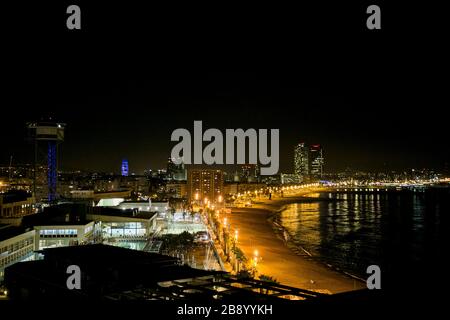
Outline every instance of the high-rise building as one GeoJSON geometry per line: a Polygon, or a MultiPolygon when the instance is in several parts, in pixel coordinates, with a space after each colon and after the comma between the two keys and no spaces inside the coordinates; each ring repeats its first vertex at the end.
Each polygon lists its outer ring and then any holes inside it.
{"type": "Polygon", "coordinates": [[[221,170],[205,169],[195,169],[189,170],[188,179],[188,183],[187,187],[188,191],[188,198],[192,201],[208,201],[208,200],[212,203],[221,202],[223,199],[223,173],[221,170]]]}
{"type": "Polygon", "coordinates": [[[295,148],[294,157],[294,171],[296,175],[298,175],[303,182],[308,181],[311,179],[318,179],[322,178],[323,174],[324,159],[322,146],[319,144],[308,145],[303,142],[298,144],[295,148]]]}
{"type": "Polygon", "coordinates": [[[294,173],[300,177],[303,181],[307,179],[308,178],[310,173],[309,160],[309,150],[307,145],[303,142],[301,142],[295,147],[294,158],[294,173]]]}
{"type": "Polygon", "coordinates": [[[319,179],[322,178],[323,174],[324,159],[322,146],[319,144],[315,144],[310,146],[309,152],[310,164],[310,174],[311,178],[315,179],[319,179]]]}
{"type": "Polygon", "coordinates": [[[121,175],[124,176],[128,176],[129,174],[129,168],[128,161],[127,159],[123,159],[122,161],[121,168],[121,175]]]}
{"type": "MultiPolygon", "coordinates": [[[[185,166],[182,160],[176,162],[181,162],[177,165],[172,158],[168,158],[167,169],[167,177],[169,180],[182,181],[186,181],[187,179],[187,172],[185,168],[185,166]]],[[[181,159],[176,159],[179,160],[181,159]]]]}

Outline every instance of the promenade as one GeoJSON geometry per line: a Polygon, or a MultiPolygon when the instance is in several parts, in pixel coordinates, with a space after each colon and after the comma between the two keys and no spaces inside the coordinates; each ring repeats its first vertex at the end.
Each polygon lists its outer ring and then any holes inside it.
{"type": "Polygon", "coordinates": [[[260,200],[250,208],[233,208],[232,213],[228,215],[229,222],[233,229],[239,229],[239,241],[238,245],[250,260],[254,255],[256,249],[260,258],[257,265],[258,274],[273,276],[279,283],[295,287],[329,293],[337,293],[365,288],[365,283],[328,267],[305,254],[304,256],[298,254],[289,249],[284,240],[276,234],[270,221],[270,217],[287,204],[302,201],[301,196],[311,191],[304,191],[282,198],[277,198],[270,200],[260,200]]]}

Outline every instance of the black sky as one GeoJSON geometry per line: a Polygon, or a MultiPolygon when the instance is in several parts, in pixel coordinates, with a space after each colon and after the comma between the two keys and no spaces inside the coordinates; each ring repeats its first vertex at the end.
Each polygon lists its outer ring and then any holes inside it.
{"type": "MultiPolygon", "coordinates": [[[[360,6],[346,12],[351,18],[342,23],[340,28],[317,27],[319,20],[296,20],[294,16],[278,20],[241,16],[237,26],[225,19],[215,23],[212,16],[205,20],[187,19],[172,21],[163,29],[153,20],[127,18],[119,27],[106,28],[97,8],[92,8],[86,18],[89,28],[76,36],[52,27],[53,20],[48,18],[40,30],[22,28],[8,37],[7,70],[3,73],[0,164],[7,164],[12,153],[16,162],[31,162],[30,146],[25,143],[24,123],[48,114],[67,124],[66,139],[62,148],[62,167],[118,172],[121,158],[129,158],[131,171],[140,173],[145,169],[163,167],[173,145],[170,141],[170,133],[179,126],[192,130],[193,120],[203,120],[204,128],[279,128],[281,143],[281,172],[292,171],[293,146],[300,141],[323,144],[327,171],[343,170],[347,167],[365,170],[396,169],[410,167],[428,167],[441,168],[450,160],[446,111],[448,104],[448,81],[445,77],[448,64],[442,39],[422,28],[406,28],[402,22],[393,23],[391,10],[385,16],[386,29],[375,35],[361,29],[360,6]]],[[[339,21],[328,21],[332,26],[339,21]]]]}

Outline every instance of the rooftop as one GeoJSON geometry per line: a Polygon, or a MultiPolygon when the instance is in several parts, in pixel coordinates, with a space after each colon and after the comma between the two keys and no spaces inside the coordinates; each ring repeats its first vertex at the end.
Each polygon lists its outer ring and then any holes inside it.
{"type": "Polygon", "coordinates": [[[131,209],[122,209],[114,207],[94,207],[93,210],[93,214],[98,215],[112,216],[121,217],[140,218],[141,219],[150,219],[157,214],[156,212],[138,211],[131,209]]]}
{"type": "Polygon", "coordinates": [[[26,229],[22,227],[20,227],[4,224],[0,224],[0,241],[3,241],[14,237],[29,231],[32,229],[26,229]]]}
{"type": "Polygon", "coordinates": [[[9,191],[5,193],[1,193],[0,196],[3,200],[2,202],[6,204],[7,203],[12,203],[17,202],[24,201],[33,196],[29,193],[25,191],[21,190],[15,190],[13,191],[9,191]]]}
{"type": "Polygon", "coordinates": [[[87,203],[81,202],[74,202],[72,203],[63,203],[45,208],[44,212],[24,217],[22,221],[22,225],[30,227],[34,226],[45,225],[83,225],[92,221],[86,218],[86,214],[91,211],[91,207],[87,203]]]}
{"type": "MultiPolygon", "coordinates": [[[[136,203],[141,204],[147,204],[151,203],[147,200],[143,200],[135,201],[127,200],[120,203],[123,204],[132,204],[136,203]]],[[[151,202],[152,206],[154,204],[164,203],[168,203],[168,201],[153,201],[151,202]]]]}
{"type": "Polygon", "coordinates": [[[36,298],[48,297],[71,298],[99,298],[104,299],[107,295],[143,287],[155,287],[158,282],[215,275],[221,272],[195,269],[185,266],[179,265],[179,259],[158,254],[99,244],[96,245],[75,246],[45,249],[39,252],[45,256],[43,260],[19,263],[5,269],[5,283],[13,298],[21,299],[24,291],[36,293],[36,298]],[[67,290],[66,282],[67,278],[66,270],[69,265],[78,265],[82,273],[83,284],[81,290],[67,290]]]}
{"type": "Polygon", "coordinates": [[[94,191],[95,196],[96,195],[105,194],[117,193],[121,193],[131,191],[128,189],[118,189],[118,190],[102,191],[94,191]]]}

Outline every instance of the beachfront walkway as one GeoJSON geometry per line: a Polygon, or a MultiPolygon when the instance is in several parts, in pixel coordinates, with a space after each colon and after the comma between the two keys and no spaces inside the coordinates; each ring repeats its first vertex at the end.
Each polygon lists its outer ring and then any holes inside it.
{"type": "Polygon", "coordinates": [[[290,286],[323,292],[336,293],[365,288],[365,283],[333,270],[322,264],[313,260],[305,255],[304,257],[297,254],[287,247],[283,240],[277,237],[268,218],[273,214],[274,210],[278,210],[286,203],[296,201],[294,197],[280,199],[260,201],[264,204],[255,205],[253,208],[234,208],[228,216],[231,227],[239,230],[239,246],[250,260],[253,257],[255,248],[259,252],[260,260],[257,267],[258,273],[271,276],[281,283],[290,286]]]}

